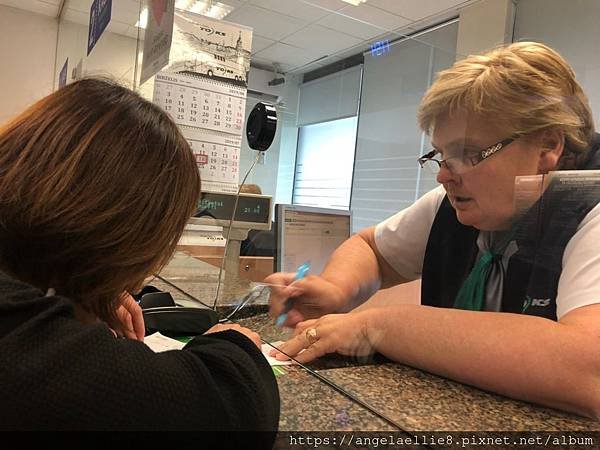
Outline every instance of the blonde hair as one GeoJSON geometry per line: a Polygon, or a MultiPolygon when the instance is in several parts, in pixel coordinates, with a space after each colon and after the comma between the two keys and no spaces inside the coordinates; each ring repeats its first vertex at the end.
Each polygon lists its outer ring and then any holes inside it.
{"type": "Polygon", "coordinates": [[[256,184],[242,184],[240,188],[240,193],[244,193],[255,194],[261,195],[262,193],[261,188],[256,184]]]}
{"type": "Polygon", "coordinates": [[[565,147],[558,168],[575,168],[585,157],[594,135],[594,124],[588,100],[568,63],[555,51],[543,44],[532,42],[519,42],[479,55],[471,55],[438,74],[437,78],[422,99],[418,114],[418,123],[422,130],[429,134],[433,132],[437,118],[445,114],[451,115],[460,110],[486,118],[510,129],[517,135],[527,135],[543,130],[549,129],[561,131],[565,138],[565,147]]]}

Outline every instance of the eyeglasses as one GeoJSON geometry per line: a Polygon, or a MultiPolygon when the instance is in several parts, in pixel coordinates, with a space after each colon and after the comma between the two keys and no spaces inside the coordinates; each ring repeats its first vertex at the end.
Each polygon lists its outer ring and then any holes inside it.
{"type": "Polygon", "coordinates": [[[442,166],[455,174],[461,174],[478,164],[507,146],[520,136],[515,136],[503,140],[471,155],[466,154],[450,157],[442,160],[434,157],[441,154],[438,150],[434,149],[418,159],[418,163],[422,168],[426,168],[435,175],[439,173],[442,166]]]}

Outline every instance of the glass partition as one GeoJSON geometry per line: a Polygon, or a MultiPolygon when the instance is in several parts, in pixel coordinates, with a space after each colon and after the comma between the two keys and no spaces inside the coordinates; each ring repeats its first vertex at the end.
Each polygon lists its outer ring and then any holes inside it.
{"type": "MultiPolygon", "coordinates": [[[[498,294],[486,292],[477,308],[552,318],[545,308],[558,298],[556,313],[559,317],[568,312],[567,282],[576,284],[576,268],[564,274],[560,262],[568,243],[578,228],[568,221],[591,220],[598,197],[598,173],[535,175],[537,169],[512,162],[502,176],[494,172],[494,164],[505,164],[520,150],[527,151],[537,130],[534,126],[521,131],[517,114],[507,108],[513,128],[507,124],[502,112],[486,116],[483,122],[477,120],[436,122],[438,134],[428,135],[420,129],[417,114],[425,93],[436,79],[438,73],[473,53],[480,53],[514,41],[538,41],[556,49],[571,66],[589,99],[593,112],[598,110],[597,68],[591,48],[599,43],[593,26],[600,18],[600,10],[589,2],[575,2],[524,0],[514,3],[480,0],[463,5],[454,16],[423,21],[373,40],[373,46],[364,52],[350,207],[354,232],[375,225],[424,198],[420,211],[433,207],[434,214],[412,226],[415,216],[390,222],[381,239],[392,242],[380,252],[401,276],[414,282],[378,291],[370,301],[370,307],[382,310],[388,323],[373,331],[376,343],[388,353],[426,371],[393,362],[379,354],[364,355],[364,350],[352,349],[338,343],[347,355],[329,354],[305,365],[388,418],[401,430],[523,430],[519,417],[535,414],[537,428],[549,429],[564,426],[574,429],[594,425],[572,416],[491,394],[434,374],[481,386],[481,380],[473,383],[464,366],[437,367],[428,358],[420,358],[418,346],[436,352],[429,341],[439,339],[440,348],[447,349],[444,334],[432,329],[431,339],[410,332],[421,324],[402,321],[403,309],[390,306],[396,304],[420,304],[467,309],[463,286],[475,278],[468,264],[455,267],[450,255],[458,255],[469,238],[472,261],[486,261],[478,257],[489,250],[504,266],[505,291],[498,294]],[[453,203],[444,206],[448,212],[457,211],[452,221],[472,227],[474,237],[432,229],[432,222],[445,195],[439,184],[449,187],[453,203]],[[442,266],[425,253],[430,231],[441,240],[428,244],[437,247],[436,255],[446,255],[442,266]],[[483,217],[477,216],[469,209],[481,193],[489,203],[483,217]],[[468,172],[489,174],[476,185],[466,174],[463,187],[450,177],[468,172]],[[556,213],[557,203],[567,208],[576,205],[584,215],[566,218],[556,213]],[[428,156],[439,170],[433,173],[422,169],[416,159],[438,149],[428,156]],[[562,235],[562,246],[545,240],[562,235]],[[465,414],[455,414],[457,404],[465,408],[465,414]],[[416,341],[400,341],[418,335],[416,341]],[[390,322],[395,313],[399,316],[397,322],[390,322]],[[511,194],[496,196],[503,189],[511,194]],[[396,331],[405,326],[407,333],[396,331]]],[[[259,322],[261,332],[273,340],[285,337],[265,315],[259,322]]],[[[342,13],[336,20],[363,25],[380,26],[376,16],[355,18],[342,13]]],[[[306,348],[319,339],[319,321],[313,334],[299,333],[306,348]]],[[[543,107],[532,92],[528,110],[519,110],[522,116],[543,107]]],[[[568,106],[576,103],[575,96],[551,97],[549,101],[568,106]]],[[[549,164],[550,169],[584,169],[581,158],[577,164],[549,164]]],[[[398,3],[394,12],[407,18],[412,12],[407,4],[398,3]]],[[[348,328],[359,326],[355,321],[339,322],[340,334],[346,336],[348,328]]],[[[337,92],[323,91],[321,102],[335,101],[337,92]]],[[[337,265],[340,273],[358,270],[349,262],[337,265]]],[[[496,283],[498,266],[491,269],[489,285],[496,283]]],[[[366,4],[386,10],[390,4],[370,1],[366,4]]],[[[304,75],[311,84],[318,82],[318,74],[304,75]]],[[[480,93],[489,101],[489,91],[480,93]]],[[[505,93],[497,92],[497,103],[505,93]]]]}
{"type": "MultiPolygon", "coordinates": [[[[494,260],[508,262],[517,252],[510,242],[541,236],[537,212],[548,203],[541,197],[548,186],[556,189],[550,201],[572,202],[579,211],[590,212],[598,183],[596,179],[538,177],[530,180],[532,160],[506,162],[505,171],[491,169],[494,163],[515,154],[515,147],[524,147],[533,130],[512,129],[501,116],[459,120],[438,117],[436,141],[420,129],[416,119],[424,95],[439,73],[473,52],[482,52],[500,44],[526,40],[543,42],[558,50],[571,65],[588,96],[594,113],[600,111],[599,70],[593,52],[600,42],[594,30],[600,18],[600,7],[588,1],[535,0],[497,1],[443,2],[451,6],[417,16],[408,2],[369,1],[358,10],[324,5],[337,2],[278,1],[281,22],[291,21],[285,11],[293,3],[308,15],[306,27],[336,27],[342,22],[350,34],[369,33],[373,38],[370,47],[357,37],[355,47],[336,53],[332,41],[314,42],[334,55],[324,64],[314,64],[307,53],[307,63],[285,73],[285,87],[269,93],[254,89],[271,40],[293,52],[300,43],[286,37],[285,27],[268,23],[253,29],[252,65],[245,89],[244,120],[258,101],[268,101],[276,107],[279,121],[273,145],[263,156],[250,149],[244,132],[239,147],[239,182],[250,170],[245,183],[260,186],[260,195],[271,197],[272,205],[292,203],[301,199],[296,157],[314,155],[301,160],[322,177],[319,188],[335,180],[338,167],[352,166],[350,200],[353,233],[375,225],[420,201],[421,213],[389,222],[378,237],[391,243],[380,253],[407,283],[376,292],[369,305],[386,310],[389,319],[402,312],[394,304],[454,306],[472,270],[468,265],[487,251],[502,251],[494,260]],[[345,140],[356,147],[335,159],[320,158],[301,127],[314,124],[306,116],[358,109],[352,127],[342,128],[345,140]],[[302,84],[317,86],[320,78],[331,76],[332,66],[347,71],[347,65],[362,66],[360,81],[317,90],[309,110],[302,110],[302,84]],[[458,230],[454,233],[437,232],[437,242],[428,243],[441,204],[449,215],[442,217],[458,230]],[[488,175],[462,185],[454,178],[468,173],[469,168],[488,175]],[[461,239],[471,239],[462,266],[450,258],[462,251],[461,239]],[[589,205],[572,194],[583,185],[592,200],[589,205]],[[438,173],[424,171],[417,160],[424,155],[438,173]],[[445,202],[440,183],[450,187],[452,204],[445,202]],[[350,84],[355,102],[339,100],[350,84]],[[486,215],[477,211],[477,196],[488,209],[486,215]],[[437,245],[435,255],[425,253],[427,245],[437,245]],[[493,197],[503,189],[507,196],[493,197]],[[329,108],[318,109],[319,100],[329,108]],[[434,262],[437,255],[446,266],[434,262]]],[[[335,396],[330,389],[347,392],[343,400],[333,399],[322,427],[409,430],[498,430],[521,429],[520,414],[531,415],[547,429],[582,425],[570,416],[517,403],[435,375],[440,374],[468,383],[470,377],[429,364],[428,360],[394,349],[388,344],[382,345],[391,360],[378,353],[345,351],[352,356],[331,354],[306,364],[313,376],[294,366],[278,379],[280,386],[311,386],[325,398],[335,396]],[[355,422],[339,419],[342,409],[357,418],[355,422]],[[395,356],[425,371],[391,361],[395,356]],[[365,411],[379,418],[365,425],[365,411]],[[455,414],[457,403],[465,408],[465,414],[455,414]],[[491,411],[500,412],[501,421],[491,411]]],[[[279,328],[267,313],[270,288],[263,280],[274,271],[273,255],[239,254],[250,229],[229,229],[208,213],[203,222],[189,225],[170,264],[149,283],[170,291],[181,306],[218,305],[221,317],[228,317],[259,332],[265,341],[273,345],[292,337],[292,330],[279,328]],[[249,292],[263,286],[260,294],[248,299],[249,292]]],[[[144,30],[142,26],[146,1],[113,1],[114,19],[89,56],[85,45],[91,0],[67,0],[59,31],[56,67],[59,72],[68,59],[68,82],[85,75],[108,74],[153,99],[154,79],[140,83],[144,30]]],[[[535,283],[550,279],[558,283],[562,253],[582,218],[555,216],[552,220],[577,220],[575,226],[550,228],[564,233],[561,247],[531,248],[535,256],[522,257],[535,283]]],[[[552,295],[532,296],[525,290],[517,292],[507,311],[544,316],[542,310],[552,295]]],[[[399,347],[429,345],[427,339],[403,344],[398,329],[414,327],[399,317],[396,326],[377,330],[381,341],[395,339],[399,347]]],[[[502,292],[479,299],[487,310],[498,311],[504,299],[502,292]]],[[[301,429],[284,411],[281,430],[301,429]]],[[[245,15],[235,11],[224,18],[245,27],[245,15]]],[[[273,2],[253,0],[243,5],[258,10],[273,2]]],[[[341,264],[339,271],[359,270],[351,264],[341,264]]],[[[557,314],[567,313],[567,306],[556,305],[557,314]]],[[[566,297],[565,287],[558,285],[558,293],[566,297]]],[[[539,107],[533,94],[531,109],[539,107]]],[[[330,116],[316,123],[329,123],[330,116]]],[[[568,168],[582,168],[580,162],[568,168]]]]}

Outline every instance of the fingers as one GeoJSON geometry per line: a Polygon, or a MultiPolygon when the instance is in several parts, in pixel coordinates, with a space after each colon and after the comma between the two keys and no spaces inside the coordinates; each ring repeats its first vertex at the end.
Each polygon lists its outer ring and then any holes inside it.
{"type": "Polygon", "coordinates": [[[132,315],[132,324],[135,335],[139,341],[143,341],[145,334],[145,324],[142,311],[140,307],[139,314],[132,315]]]}
{"type": "Polygon", "coordinates": [[[331,353],[332,351],[327,344],[328,344],[327,339],[318,339],[320,340],[311,345],[302,352],[295,358],[298,363],[304,364],[322,356],[328,353],[331,353]]]}
{"type": "Polygon", "coordinates": [[[132,296],[128,293],[125,293],[123,300],[123,304],[125,308],[126,308],[130,315],[130,323],[132,327],[134,336],[133,335],[132,339],[136,339],[143,341],[145,333],[145,326],[142,309],[132,296]]]}
{"type": "Polygon", "coordinates": [[[311,319],[301,322],[297,323],[295,328],[294,331],[294,336],[305,333],[306,329],[313,327],[317,324],[318,320],[319,319],[311,319]]]}
{"type": "Polygon", "coordinates": [[[145,326],[142,309],[132,296],[129,293],[125,292],[120,297],[121,304],[117,310],[117,316],[120,322],[119,327],[126,338],[143,341],[145,333],[145,326]]]}
{"type": "Polygon", "coordinates": [[[269,275],[263,281],[268,284],[280,286],[286,286],[292,283],[295,277],[295,273],[291,272],[280,272],[269,275]]]}
{"type": "Polygon", "coordinates": [[[295,311],[301,316],[294,316],[297,318],[293,321],[285,320],[284,325],[290,327],[296,324],[299,317],[304,317],[298,310],[307,300],[301,297],[306,294],[305,287],[305,280],[294,281],[292,285],[280,288],[275,288],[277,292],[274,297],[272,292],[269,300],[270,304],[270,308],[269,315],[274,318],[278,318],[283,313],[289,314],[291,311],[295,311]],[[290,304],[287,302],[293,302],[290,304]]]}
{"type": "Polygon", "coordinates": [[[280,352],[274,351],[270,352],[271,356],[279,360],[286,360],[292,357],[298,362],[303,364],[329,353],[336,352],[346,355],[351,355],[356,357],[368,355],[373,352],[373,347],[363,333],[360,321],[360,317],[343,314],[332,314],[316,319],[308,320],[298,323],[294,332],[294,337],[282,344],[279,348],[280,352]]]}
{"type": "Polygon", "coordinates": [[[287,360],[293,358],[300,363],[305,363],[322,356],[335,350],[332,339],[330,338],[327,326],[317,326],[318,320],[310,320],[299,323],[295,331],[295,336],[278,347],[280,351],[272,350],[269,355],[279,360],[287,360]],[[316,341],[307,335],[307,330],[316,330],[316,341]]]}
{"type": "Polygon", "coordinates": [[[279,360],[287,360],[291,357],[295,357],[299,352],[306,348],[309,344],[304,334],[302,333],[295,336],[289,340],[280,345],[279,350],[281,351],[273,350],[269,354],[279,360]]]}
{"type": "Polygon", "coordinates": [[[283,312],[285,301],[296,291],[288,289],[288,285],[294,282],[295,274],[293,273],[276,273],[265,278],[265,283],[271,284],[271,291],[269,299],[270,307],[269,314],[273,317],[277,317],[283,312]]]}
{"type": "Polygon", "coordinates": [[[290,359],[285,355],[277,350],[279,349],[284,350],[288,354],[293,357],[286,349],[289,342],[290,342],[297,338],[299,339],[298,343],[302,343],[300,339],[306,339],[305,334],[306,329],[312,327],[319,319],[312,319],[303,322],[299,322],[294,329],[293,336],[291,339],[285,342],[278,346],[278,349],[274,349],[270,350],[269,355],[272,357],[276,357],[277,355],[281,355],[280,360],[285,360],[290,359]]]}
{"type": "Polygon", "coordinates": [[[289,340],[280,346],[279,347],[280,352],[273,350],[270,355],[274,357],[278,360],[287,360],[293,358],[298,362],[304,364],[324,355],[331,352],[328,338],[321,338],[312,344],[308,340],[304,332],[289,340]]]}
{"type": "Polygon", "coordinates": [[[124,337],[130,339],[136,339],[135,335],[133,332],[133,328],[130,316],[126,309],[122,306],[119,306],[115,313],[115,319],[110,321],[109,326],[113,332],[117,337],[124,337]]]}
{"type": "Polygon", "coordinates": [[[132,318],[131,316],[127,311],[124,315],[122,322],[123,328],[122,330],[124,335],[127,339],[137,340],[137,337],[133,327],[132,318]]]}
{"type": "Polygon", "coordinates": [[[290,328],[294,328],[298,323],[302,322],[305,318],[299,311],[295,309],[291,309],[288,313],[286,319],[283,323],[282,326],[290,328]]]}
{"type": "Polygon", "coordinates": [[[215,325],[206,331],[205,331],[204,335],[215,333],[225,330],[224,325],[220,324],[217,324],[215,325]]]}
{"type": "Polygon", "coordinates": [[[204,333],[205,335],[219,332],[223,331],[230,330],[238,332],[249,338],[260,350],[262,342],[259,334],[247,328],[242,327],[238,324],[230,323],[232,324],[218,324],[214,326],[204,333]]]}

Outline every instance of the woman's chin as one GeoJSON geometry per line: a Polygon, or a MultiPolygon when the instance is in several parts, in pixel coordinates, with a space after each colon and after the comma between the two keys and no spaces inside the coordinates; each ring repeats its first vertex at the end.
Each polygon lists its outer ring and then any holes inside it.
{"type": "Polygon", "coordinates": [[[457,218],[460,223],[466,226],[472,227],[482,231],[499,231],[509,229],[511,224],[510,220],[500,220],[492,221],[480,216],[482,215],[470,214],[465,212],[457,211],[457,218]]]}
{"type": "Polygon", "coordinates": [[[457,218],[460,223],[466,226],[471,226],[477,228],[478,228],[477,224],[481,221],[476,217],[475,218],[474,214],[464,211],[457,210],[456,213],[457,218]]]}

